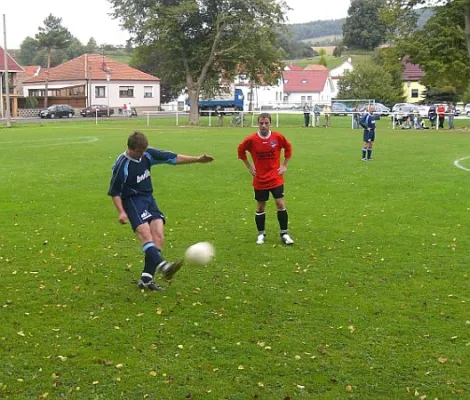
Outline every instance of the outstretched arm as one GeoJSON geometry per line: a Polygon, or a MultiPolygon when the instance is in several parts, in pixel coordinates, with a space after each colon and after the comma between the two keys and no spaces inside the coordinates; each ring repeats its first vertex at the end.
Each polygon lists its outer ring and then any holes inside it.
{"type": "Polygon", "coordinates": [[[176,164],[181,164],[202,163],[208,163],[213,161],[214,159],[212,156],[205,154],[198,156],[190,156],[179,154],[178,153],[176,160],[176,164]]]}

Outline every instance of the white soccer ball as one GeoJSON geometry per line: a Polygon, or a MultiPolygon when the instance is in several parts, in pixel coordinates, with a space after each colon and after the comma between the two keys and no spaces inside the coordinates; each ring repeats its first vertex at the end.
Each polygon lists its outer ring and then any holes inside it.
{"type": "Polygon", "coordinates": [[[204,265],[208,264],[211,261],[215,254],[215,250],[212,244],[208,242],[200,242],[189,246],[185,253],[185,258],[187,262],[191,264],[204,265]]]}

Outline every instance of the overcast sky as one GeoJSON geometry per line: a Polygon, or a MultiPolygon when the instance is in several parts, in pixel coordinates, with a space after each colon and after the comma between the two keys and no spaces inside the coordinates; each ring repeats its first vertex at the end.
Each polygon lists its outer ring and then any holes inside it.
{"type": "MultiPolygon", "coordinates": [[[[114,20],[108,15],[111,11],[110,3],[106,0],[83,0],[77,3],[72,3],[62,0],[40,0],[14,3],[14,1],[2,0],[0,5],[1,25],[0,45],[4,48],[4,37],[3,14],[6,18],[7,47],[11,49],[18,49],[21,43],[27,36],[34,37],[46,17],[51,13],[55,16],[62,18],[62,25],[68,29],[74,37],[78,38],[83,44],[87,43],[90,37],[94,37],[98,44],[105,44],[124,45],[129,37],[127,33],[120,28],[118,21],[114,20]]],[[[289,6],[293,9],[288,15],[289,23],[301,23],[316,20],[336,19],[346,17],[351,0],[286,0],[289,6]]]]}

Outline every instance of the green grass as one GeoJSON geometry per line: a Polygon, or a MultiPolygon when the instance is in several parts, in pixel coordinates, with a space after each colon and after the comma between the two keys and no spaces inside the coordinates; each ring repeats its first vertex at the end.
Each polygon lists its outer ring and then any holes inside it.
{"type": "MultiPolygon", "coordinates": [[[[149,130],[143,120],[100,121],[97,127],[92,121],[21,125],[0,129],[3,189],[0,195],[0,277],[1,283],[0,398],[13,399],[250,399],[345,399],[468,398],[470,385],[469,206],[469,172],[454,167],[454,160],[469,156],[467,131],[391,131],[388,119],[379,120],[374,162],[361,163],[362,132],[349,129],[349,118],[333,118],[332,128],[301,128],[303,115],[281,116],[279,129],[292,141],[294,152],[286,177],[286,198],[294,247],[281,246],[273,201],[267,209],[267,244],[257,247],[251,177],[236,155],[237,145],[253,128],[175,128],[173,120],[153,120],[149,130]],[[134,286],[142,265],[141,249],[128,226],[121,226],[107,192],[111,166],[134,128],[144,130],[153,146],[189,154],[211,153],[217,160],[210,165],[156,166],[152,171],[157,201],[167,216],[165,256],[177,259],[191,243],[204,240],[214,242],[217,259],[205,267],[185,266],[164,293],[143,293],[134,286]]],[[[470,159],[461,163],[470,169],[470,159]]]]}

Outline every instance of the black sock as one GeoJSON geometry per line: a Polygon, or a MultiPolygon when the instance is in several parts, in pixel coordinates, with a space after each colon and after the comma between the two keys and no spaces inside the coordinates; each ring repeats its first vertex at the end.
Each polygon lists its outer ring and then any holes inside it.
{"type": "Polygon", "coordinates": [[[145,264],[143,269],[142,274],[147,274],[146,277],[149,275],[153,277],[155,274],[157,267],[163,260],[159,250],[157,248],[153,242],[148,242],[142,247],[145,254],[145,264]]]}
{"type": "Polygon", "coordinates": [[[264,233],[265,231],[265,220],[266,216],[264,211],[262,212],[256,212],[255,217],[255,222],[259,233],[264,233]]]}
{"type": "Polygon", "coordinates": [[[367,152],[367,158],[370,159],[371,159],[372,151],[372,149],[368,149],[367,152]]]}
{"type": "Polygon", "coordinates": [[[366,158],[366,154],[367,150],[368,149],[364,148],[362,150],[362,158],[365,159],[366,158]]]}
{"type": "Polygon", "coordinates": [[[286,232],[288,228],[288,214],[286,209],[282,210],[278,210],[277,212],[277,216],[281,232],[286,232]]]}

